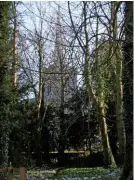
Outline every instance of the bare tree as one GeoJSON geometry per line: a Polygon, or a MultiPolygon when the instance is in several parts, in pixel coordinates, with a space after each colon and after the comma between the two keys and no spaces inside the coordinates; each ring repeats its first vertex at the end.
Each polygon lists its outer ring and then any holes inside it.
{"type": "MultiPolygon", "coordinates": [[[[88,3],[87,2],[83,2],[83,18],[84,18],[83,22],[85,39],[85,46],[83,46],[81,40],[77,34],[79,32],[77,32],[73,21],[70,6],[68,2],[68,5],[70,17],[72,24],[73,29],[80,46],[83,50],[85,58],[85,66],[84,70],[85,74],[85,81],[88,94],[89,98],[91,98],[92,102],[98,107],[99,116],[99,120],[101,132],[103,148],[104,152],[104,162],[107,166],[108,165],[110,164],[115,165],[115,161],[113,156],[109,142],[109,138],[108,136],[106,120],[105,115],[105,105],[103,87],[103,80],[102,82],[100,77],[99,79],[100,76],[98,76],[99,80],[98,79],[99,89],[98,96],[97,98],[93,89],[91,77],[91,68],[90,61],[89,42],[89,37],[87,27],[87,18],[88,20],[87,11],[87,7],[88,3]]],[[[98,41],[97,38],[96,41],[98,41]]],[[[96,54],[97,56],[97,53],[96,54]]]]}

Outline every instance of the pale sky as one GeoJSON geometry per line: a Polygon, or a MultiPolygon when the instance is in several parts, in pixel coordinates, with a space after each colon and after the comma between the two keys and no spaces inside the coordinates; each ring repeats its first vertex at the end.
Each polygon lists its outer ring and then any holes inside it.
{"type": "MultiPolygon", "coordinates": [[[[66,1],[56,1],[52,2],[48,1],[39,1],[33,2],[23,1],[22,4],[18,6],[18,11],[20,16],[20,13],[22,17],[18,19],[23,19],[23,22],[19,24],[19,29],[20,33],[27,38],[31,37],[29,38],[34,39],[35,35],[35,28],[36,28],[38,32],[40,30],[40,26],[41,20],[43,25],[43,30],[42,35],[44,38],[44,48],[45,62],[48,63],[51,58],[51,54],[54,49],[55,41],[54,37],[55,35],[55,30],[56,26],[55,24],[57,16],[58,4],[60,5],[61,21],[61,25],[66,28],[66,27],[71,25],[70,22],[68,11],[68,6],[66,1]],[[39,8],[42,12],[42,14],[40,14],[39,8]]],[[[78,5],[81,3],[80,1],[76,2],[70,1],[70,3],[74,6],[71,6],[72,14],[75,25],[80,25],[82,21],[81,12],[81,6],[78,5]]],[[[36,54],[31,46],[29,49],[29,52],[30,56],[34,57],[35,60],[30,62],[30,66],[31,66],[33,70],[37,70],[38,64],[36,60],[36,54]]],[[[96,21],[95,17],[90,19],[91,24],[89,24],[89,38],[93,36],[94,36],[95,31],[96,27],[96,21]]],[[[98,8],[98,13],[100,13],[100,15],[104,15],[105,12],[109,19],[110,18],[109,9],[108,5],[107,8],[105,6],[104,10],[104,14],[100,8],[98,8]]],[[[98,23],[102,25],[99,25],[99,33],[107,33],[107,31],[104,24],[103,26],[101,22],[98,23]]],[[[91,52],[94,46],[95,38],[90,39],[90,50],[91,52]]],[[[71,35],[69,31],[71,30],[68,27],[66,32],[66,37],[70,42],[69,36],[71,35]]],[[[93,6],[89,7],[89,14],[90,16],[94,16],[94,10],[92,14],[92,7],[93,6]]],[[[34,73],[34,82],[38,81],[38,73],[34,73]]],[[[107,24],[108,23],[107,19],[102,17],[102,22],[107,24]]],[[[30,40],[28,40],[25,41],[28,47],[29,41],[30,40]]],[[[81,34],[81,39],[84,39],[83,34],[81,34]]],[[[76,40],[74,45],[78,45],[78,43],[76,40]]],[[[97,37],[102,38],[102,34],[97,37]]],[[[82,76],[78,76],[79,79],[82,76]]],[[[78,50],[82,53],[80,49],[78,50]]],[[[81,58],[81,62],[82,64],[82,60],[81,58]]],[[[76,63],[78,65],[77,60],[76,63]]],[[[121,13],[120,16],[121,18],[121,13]]]]}

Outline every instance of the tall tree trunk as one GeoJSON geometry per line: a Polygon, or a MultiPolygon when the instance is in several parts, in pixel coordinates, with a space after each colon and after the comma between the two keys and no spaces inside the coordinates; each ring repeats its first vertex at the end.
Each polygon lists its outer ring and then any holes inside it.
{"type": "Polygon", "coordinates": [[[9,133],[8,129],[7,131],[8,127],[4,128],[6,129],[2,128],[4,129],[1,139],[0,138],[1,144],[0,142],[1,145],[1,149],[0,160],[0,162],[1,160],[0,165],[2,165],[2,167],[7,167],[8,165],[8,160],[9,156],[8,158],[9,146],[9,133]]]}
{"type": "Polygon", "coordinates": [[[60,108],[60,131],[59,140],[58,155],[58,164],[61,165],[65,165],[64,153],[66,140],[65,135],[65,124],[63,123],[65,123],[64,119],[65,121],[64,114],[64,110],[62,105],[60,108]]]}
{"type": "Polygon", "coordinates": [[[98,102],[99,115],[100,115],[99,121],[101,133],[102,138],[102,142],[104,154],[104,165],[106,166],[110,165],[114,166],[116,165],[115,161],[110,145],[108,134],[107,130],[106,117],[104,106],[105,105],[103,99],[103,92],[101,93],[100,94],[99,100],[100,99],[99,101],[101,102],[98,102]]]}
{"type": "MultiPolygon", "coordinates": [[[[9,142],[9,137],[10,129],[9,125],[10,123],[9,114],[10,112],[9,108],[10,98],[5,96],[8,94],[6,94],[7,88],[6,90],[7,86],[10,90],[10,84],[8,80],[7,82],[7,72],[9,60],[9,14],[10,2],[4,2],[0,1],[0,101],[1,99],[0,104],[0,131],[1,129],[0,136],[0,166],[5,167],[9,166],[8,165],[8,160],[9,142]],[[5,86],[6,84],[6,88],[5,86]],[[4,98],[6,97],[6,99],[4,98]]],[[[9,79],[9,76],[8,77],[9,79]]]]}
{"type": "Polygon", "coordinates": [[[17,85],[17,72],[18,60],[18,56],[17,41],[18,36],[17,25],[17,19],[16,6],[16,2],[12,2],[13,19],[14,23],[13,21],[13,27],[14,25],[13,30],[13,61],[12,65],[13,71],[13,86],[16,87],[17,85]]]}
{"type": "MultiPolygon", "coordinates": [[[[44,83],[43,70],[43,53],[42,55],[43,48],[41,36],[40,36],[38,40],[38,48],[39,64],[39,89],[38,104],[38,108],[37,119],[39,132],[37,134],[38,138],[37,136],[37,156],[38,154],[37,164],[38,166],[42,165],[42,151],[44,151],[44,159],[46,163],[48,163],[50,162],[49,155],[49,144],[48,140],[49,136],[48,130],[46,124],[45,118],[46,112],[47,107],[45,107],[45,103],[44,101],[45,97],[44,96],[44,83]],[[44,141],[45,147],[46,148],[42,149],[42,143],[41,145],[42,137],[42,130],[44,131],[45,137],[44,141]],[[44,129],[43,127],[44,125],[44,129]]],[[[42,26],[41,29],[42,31],[42,26]]]]}
{"type": "Polygon", "coordinates": [[[111,49],[112,51],[111,57],[115,57],[115,79],[116,83],[115,88],[115,92],[116,112],[116,121],[117,133],[119,144],[119,155],[122,160],[124,158],[125,142],[125,131],[124,124],[122,116],[122,60],[121,49],[118,42],[116,42],[117,38],[117,12],[119,5],[120,2],[111,2],[111,24],[112,22],[111,29],[111,34],[113,37],[113,43],[111,43],[112,47],[111,49]]]}
{"type": "Polygon", "coordinates": [[[70,18],[72,25],[73,30],[75,34],[79,44],[82,49],[84,53],[85,59],[85,67],[84,72],[86,88],[87,88],[88,95],[92,100],[92,101],[96,106],[97,107],[100,114],[100,126],[103,146],[104,152],[104,158],[106,165],[111,165],[115,166],[115,162],[111,149],[109,142],[108,134],[107,129],[107,125],[104,117],[105,117],[104,113],[105,111],[104,106],[101,107],[102,104],[105,105],[101,102],[99,102],[95,95],[95,94],[92,87],[90,73],[90,68],[89,59],[90,61],[89,52],[89,45],[88,41],[89,41],[87,29],[87,16],[86,3],[88,2],[83,2],[84,6],[83,10],[84,20],[84,26],[85,40],[86,42],[84,48],[78,36],[78,32],[76,31],[74,23],[72,17],[69,1],[68,3],[68,7],[70,18]]]}
{"type": "Polygon", "coordinates": [[[65,165],[64,156],[64,152],[66,143],[65,130],[65,120],[64,107],[65,97],[64,99],[65,83],[65,79],[64,75],[65,71],[64,56],[65,55],[63,49],[62,45],[60,44],[64,44],[63,39],[63,33],[62,26],[60,20],[60,6],[58,6],[57,20],[56,25],[56,34],[55,47],[56,59],[55,64],[57,67],[60,74],[59,80],[60,82],[60,87],[59,85],[60,91],[60,96],[59,117],[59,121],[60,131],[59,136],[58,157],[58,164],[61,165],[65,165]]]}
{"type": "Polygon", "coordinates": [[[93,153],[92,146],[91,137],[90,133],[91,135],[90,131],[91,133],[90,122],[90,115],[91,109],[90,111],[91,102],[90,101],[92,100],[88,99],[89,103],[88,101],[88,125],[87,123],[88,127],[87,126],[88,130],[88,149],[91,155],[93,153]]]}
{"type": "Polygon", "coordinates": [[[60,52],[60,48],[58,48],[58,57],[60,61],[60,71],[61,75],[60,79],[61,83],[60,92],[61,90],[60,95],[60,100],[61,98],[60,103],[60,130],[59,145],[59,154],[58,161],[59,165],[63,165],[65,162],[64,163],[64,158],[65,142],[66,142],[65,135],[65,122],[64,107],[64,82],[63,71],[64,67],[63,58],[62,52],[60,52]]]}
{"type": "Polygon", "coordinates": [[[132,1],[130,2],[125,2],[125,36],[124,53],[123,72],[123,92],[124,112],[124,117],[126,136],[126,143],[125,162],[123,172],[121,177],[120,180],[132,180],[133,178],[133,3],[132,1]]]}
{"type": "MultiPolygon", "coordinates": [[[[99,68],[98,53],[98,40],[99,26],[99,19],[97,15],[96,20],[97,21],[96,24],[96,33],[95,48],[95,61],[96,75],[96,79],[95,79],[97,86],[96,84],[97,88],[96,86],[97,90],[95,91],[99,92],[101,88],[99,82],[100,84],[100,72],[99,68]]],[[[96,109],[97,113],[97,117],[98,121],[100,121],[99,117],[100,111],[99,113],[99,108],[97,105],[96,109]]],[[[101,126],[100,125],[98,131],[98,135],[101,139],[101,126]]],[[[96,13],[97,14],[97,8],[95,5],[96,13]]],[[[98,93],[98,97],[100,97],[100,93],[98,93]]],[[[100,102],[101,100],[103,98],[100,98],[100,102]]]]}
{"type": "Polygon", "coordinates": [[[39,89],[38,104],[38,112],[37,119],[40,120],[40,113],[42,106],[41,108],[43,95],[44,94],[42,90],[43,88],[43,81],[42,72],[43,64],[42,60],[43,62],[42,53],[42,47],[43,49],[42,44],[41,35],[43,34],[40,34],[39,37],[38,41],[37,39],[38,43],[37,42],[38,49],[39,63],[39,89]]]}
{"type": "MultiPolygon", "coordinates": [[[[44,58],[43,53],[44,41],[42,37],[43,37],[43,21],[41,18],[39,23],[40,24],[39,31],[36,29],[37,39],[36,43],[38,51],[39,65],[39,92],[38,96],[37,111],[37,120],[36,118],[38,130],[37,135],[37,146],[36,153],[38,158],[37,159],[37,164],[38,166],[42,165],[42,151],[44,151],[45,155],[44,154],[44,159],[48,164],[49,160],[49,154],[48,137],[48,130],[46,126],[45,116],[46,114],[46,109],[44,99],[44,87],[45,83],[44,79],[43,68],[44,67],[43,64],[44,58]],[[42,149],[42,131],[44,131],[45,137],[44,139],[45,149],[42,149]]],[[[39,12],[41,17],[42,17],[42,12],[41,8],[42,4],[40,2],[40,10],[39,12]]]]}
{"type": "MultiPolygon", "coordinates": [[[[125,129],[123,120],[122,111],[122,105],[123,107],[122,98],[123,94],[122,89],[123,88],[122,85],[122,63],[120,58],[122,57],[117,55],[116,56],[116,119],[117,133],[119,144],[119,155],[121,159],[124,159],[125,143],[125,129]]],[[[118,48],[117,47],[118,51],[116,54],[119,53],[120,49],[118,48]]]]}
{"type": "Polygon", "coordinates": [[[98,95],[98,101],[93,91],[91,83],[90,72],[90,64],[89,59],[90,61],[89,54],[89,50],[88,37],[87,26],[86,3],[88,2],[83,2],[84,4],[84,10],[83,8],[84,14],[84,27],[86,43],[85,48],[85,80],[88,93],[88,96],[92,98],[92,100],[96,106],[97,107],[98,107],[100,117],[99,120],[101,132],[102,139],[102,143],[104,152],[104,162],[105,166],[111,165],[115,166],[115,162],[110,145],[109,140],[107,129],[107,127],[105,115],[104,97],[102,83],[100,77],[99,80],[100,81],[99,83],[100,93],[98,95]]]}

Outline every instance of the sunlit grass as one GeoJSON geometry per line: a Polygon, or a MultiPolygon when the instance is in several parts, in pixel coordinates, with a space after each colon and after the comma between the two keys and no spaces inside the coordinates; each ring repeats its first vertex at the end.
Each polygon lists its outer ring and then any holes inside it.
{"type": "Polygon", "coordinates": [[[66,169],[61,172],[60,171],[58,175],[57,173],[57,179],[61,179],[59,180],[71,178],[70,180],[76,178],[80,180],[85,179],[85,180],[88,179],[92,179],[96,180],[100,179],[105,180],[115,180],[119,178],[121,170],[119,169],[105,169],[101,167],[97,167],[99,168],[78,168],[66,169]]]}

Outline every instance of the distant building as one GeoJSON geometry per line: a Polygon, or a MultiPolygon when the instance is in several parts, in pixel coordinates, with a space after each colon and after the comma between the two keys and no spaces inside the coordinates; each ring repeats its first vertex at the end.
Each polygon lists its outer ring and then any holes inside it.
{"type": "Polygon", "coordinates": [[[46,101],[55,106],[60,106],[61,102],[62,101],[66,102],[68,99],[72,97],[72,95],[77,88],[77,71],[69,61],[67,56],[66,53],[64,38],[64,31],[60,21],[60,9],[59,7],[57,14],[56,30],[55,35],[55,48],[53,54],[52,62],[53,62],[49,67],[44,69],[45,73],[44,78],[44,95],[45,101],[46,101]]]}
{"type": "Polygon", "coordinates": [[[63,71],[59,71],[59,67],[57,67],[54,63],[47,68],[45,68],[45,72],[46,72],[44,79],[44,84],[45,88],[44,89],[44,93],[45,101],[49,102],[51,105],[58,106],[61,104],[61,98],[63,95],[64,101],[65,102],[66,102],[71,98],[73,93],[76,91],[77,87],[77,72],[75,68],[74,67],[64,66],[63,71]]]}

